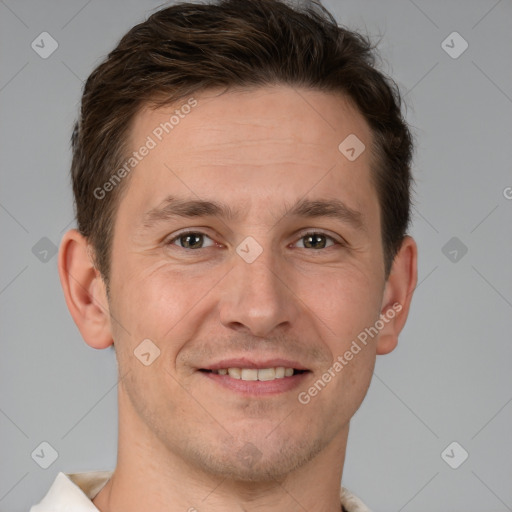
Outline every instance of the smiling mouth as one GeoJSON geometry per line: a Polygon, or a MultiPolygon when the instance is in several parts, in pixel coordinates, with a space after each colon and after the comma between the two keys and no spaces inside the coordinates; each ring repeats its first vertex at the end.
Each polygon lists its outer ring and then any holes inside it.
{"type": "Polygon", "coordinates": [[[235,380],[252,381],[271,381],[280,379],[284,379],[308,372],[308,370],[300,370],[292,368],[281,367],[259,368],[261,369],[251,368],[247,368],[229,367],[231,368],[218,369],[214,370],[202,369],[200,371],[205,373],[209,373],[224,376],[235,380]]]}

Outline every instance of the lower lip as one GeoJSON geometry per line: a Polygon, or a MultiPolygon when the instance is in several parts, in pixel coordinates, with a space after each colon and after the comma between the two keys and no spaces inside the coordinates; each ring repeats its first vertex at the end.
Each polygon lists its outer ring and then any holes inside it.
{"type": "Polygon", "coordinates": [[[269,381],[246,381],[239,379],[235,379],[227,375],[221,375],[210,372],[203,372],[199,371],[203,376],[225,388],[243,395],[261,396],[273,395],[286,392],[294,389],[300,386],[307,377],[310,372],[306,372],[283,378],[269,381]]]}

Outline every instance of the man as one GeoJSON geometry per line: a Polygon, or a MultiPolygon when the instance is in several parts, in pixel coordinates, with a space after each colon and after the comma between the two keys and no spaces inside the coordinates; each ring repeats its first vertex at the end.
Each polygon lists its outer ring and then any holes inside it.
{"type": "Polygon", "coordinates": [[[367,511],[364,504],[340,485],[350,421],[367,393],[377,355],[392,352],[406,320],[417,277],[417,247],[406,231],[409,224],[411,137],[400,113],[400,98],[394,86],[373,67],[371,44],[361,36],[340,27],[319,4],[299,10],[277,0],[228,0],[206,5],[178,4],[160,11],[129,31],[87,81],[83,94],[81,116],[74,133],[72,172],[78,228],[64,235],[59,254],[59,271],[67,305],[85,341],[94,348],[115,347],[119,370],[119,430],[117,466],[114,471],[59,475],[45,498],[31,512],[70,510],[111,512],[154,511],[367,511]]]}

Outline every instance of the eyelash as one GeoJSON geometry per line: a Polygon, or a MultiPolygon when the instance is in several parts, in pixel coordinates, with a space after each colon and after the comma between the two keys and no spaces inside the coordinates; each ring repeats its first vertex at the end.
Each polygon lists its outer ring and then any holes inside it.
{"type": "MultiPolygon", "coordinates": [[[[303,233],[299,236],[298,241],[308,236],[315,235],[321,235],[332,241],[334,245],[321,248],[324,250],[335,245],[338,245],[344,247],[347,245],[345,242],[336,239],[332,236],[325,233],[321,231],[308,231],[303,233]]],[[[174,242],[184,236],[192,234],[198,235],[202,235],[217,243],[210,237],[205,233],[201,231],[188,230],[179,233],[167,241],[166,240],[165,245],[175,245],[174,242]]],[[[208,248],[209,247],[202,247],[198,249],[188,249],[183,247],[177,246],[181,249],[188,251],[195,251],[208,248]]],[[[302,249],[308,249],[307,247],[302,249]]]]}

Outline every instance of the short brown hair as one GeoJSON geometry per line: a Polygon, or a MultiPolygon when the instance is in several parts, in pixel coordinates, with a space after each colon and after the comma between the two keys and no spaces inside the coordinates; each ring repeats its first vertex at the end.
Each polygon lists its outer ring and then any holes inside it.
{"type": "Polygon", "coordinates": [[[80,118],[75,127],[72,138],[73,157],[71,170],[78,228],[94,249],[95,263],[108,287],[112,239],[116,210],[128,178],[99,200],[94,191],[103,185],[126,159],[128,135],[133,119],[143,106],[160,106],[176,102],[197,92],[220,87],[235,88],[282,85],[343,94],[352,101],[372,128],[374,161],[372,175],[380,204],[385,274],[387,279],[395,255],[401,245],[410,221],[412,136],[401,114],[401,100],[397,84],[376,69],[374,47],[367,37],[339,26],[334,18],[323,6],[313,1],[306,7],[290,6],[282,0],[218,0],[208,4],[178,3],[152,14],[146,21],[135,26],[122,38],[118,45],[87,79],[83,93],[80,118]]]}

